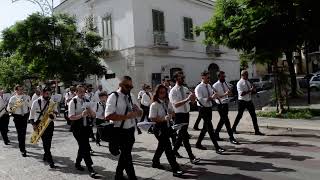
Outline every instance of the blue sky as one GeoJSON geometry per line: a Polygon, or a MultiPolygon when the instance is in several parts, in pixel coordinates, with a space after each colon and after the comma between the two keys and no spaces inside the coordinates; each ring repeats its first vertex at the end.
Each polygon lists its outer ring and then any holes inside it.
{"type": "MultiPolygon", "coordinates": [[[[0,0],[0,32],[5,28],[10,26],[14,24],[17,21],[25,19],[27,16],[33,13],[41,10],[39,6],[30,2],[26,0],[20,0],[12,4],[12,0],[0,0]]],[[[61,1],[57,0],[54,0],[54,5],[56,6],[61,1]]]]}

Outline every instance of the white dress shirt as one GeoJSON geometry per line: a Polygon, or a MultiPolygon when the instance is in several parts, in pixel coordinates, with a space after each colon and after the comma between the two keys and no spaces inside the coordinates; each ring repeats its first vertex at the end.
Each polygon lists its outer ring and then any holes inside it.
{"type": "Polygon", "coordinates": [[[9,93],[5,93],[7,94],[2,94],[4,95],[0,96],[0,116],[4,115],[2,114],[6,114],[8,113],[7,110],[7,106],[10,98],[10,94],[9,93]]]}
{"type": "Polygon", "coordinates": [[[175,113],[188,113],[190,110],[190,106],[189,102],[187,102],[183,105],[179,107],[176,108],[174,105],[174,104],[183,100],[187,98],[188,97],[190,93],[189,89],[183,86],[180,86],[176,84],[171,90],[169,94],[169,98],[171,103],[172,103],[173,107],[175,113]],[[183,90],[183,95],[182,93],[183,90]],[[182,87],[182,91],[181,89],[182,87]]]}
{"type": "Polygon", "coordinates": [[[28,113],[29,113],[30,103],[30,97],[29,97],[25,95],[15,95],[11,97],[8,104],[7,110],[10,112],[10,110],[16,103],[18,99],[22,99],[22,106],[17,108],[18,109],[14,110],[16,111],[11,113],[19,115],[24,115],[28,113]]]}
{"type": "Polygon", "coordinates": [[[105,114],[106,104],[102,102],[97,102],[96,104],[96,108],[95,110],[96,114],[96,118],[99,119],[103,119],[101,120],[105,119],[105,114]]]}
{"type": "Polygon", "coordinates": [[[85,93],[85,95],[86,99],[90,101],[90,102],[93,101],[94,103],[93,99],[94,100],[95,93],[93,92],[89,92],[85,93]]]}
{"type": "Polygon", "coordinates": [[[76,96],[72,98],[68,104],[68,111],[69,113],[68,114],[70,118],[72,115],[78,115],[82,113],[87,107],[86,106],[87,104],[85,103],[85,99],[82,99],[77,96],[76,96]],[[74,99],[76,99],[76,103],[75,104],[74,99]]]}
{"type": "Polygon", "coordinates": [[[137,99],[139,101],[141,101],[142,97],[145,92],[145,90],[140,90],[138,94],[137,99]]]}
{"type": "Polygon", "coordinates": [[[65,103],[66,105],[70,103],[69,102],[74,96],[75,98],[75,94],[70,92],[67,92],[65,95],[65,103]]]}
{"type": "Polygon", "coordinates": [[[230,90],[230,85],[227,84],[227,82],[222,82],[218,80],[213,86],[213,88],[215,92],[216,93],[220,96],[223,96],[223,97],[220,98],[220,102],[219,99],[214,99],[216,100],[214,101],[218,104],[220,104],[221,101],[222,104],[226,104],[229,103],[229,99],[228,95],[226,96],[224,96],[223,95],[230,90]]]}
{"type": "Polygon", "coordinates": [[[248,80],[240,79],[237,84],[238,98],[238,100],[251,101],[251,93],[249,93],[243,96],[241,96],[242,92],[249,91],[252,86],[250,82],[248,80]]]}
{"type": "Polygon", "coordinates": [[[202,82],[199,84],[198,84],[195,90],[195,94],[199,102],[201,103],[197,102],[197,105],[201,107],[201,106],[208,107],[212,107],[212,102],[210,99],[208,102],[208,98],[213,95],[213,90],[210,84],[206,84],[202,82]]]}
{"type": "MultiPolygon", "coordinates": [[[[155,118],[159,117],[162,118],[164,117],[169,113],[173,112],[173,108],[171,103],[165,104],[165,102],[161,100],[159,101],[162,103],[157,102],[157,101],[152,103],[150,106],[149,116],[150,120],[151,118],[155,118]]],[[[167,122],[168,127],[170,126],[169,122],[167,122]]]]}
{"type": "MultiPolygon", "coordinates": [[[[117,100],[117,96],[113,93],[109,96],[106,104],[105,115],[106,116],[108,116],[115,113],[120,115],[124,115],[125,113],[126,108],[128,105],[131,109],[132,107],[131,103],[128,102],[128,99],[126,95],[124,94],[119,90],[117,90],[118,95],[118,100],[117,100]],[[116,103],[117,101],[117,106],[116,107],[116,103]]],[[[129,129],[136,126],[135,119],[128,119],[124,121],[123,129],[129,129]]],[[[122,122],[123,121],[113,121],[114,126],[116,127],[120,127],[122,122]]],[[[137,100],[133,97],[135,96],[131,95],[133,105],[136,105],[138,108],[137,100]]]]}
{"type": "MultiPolygon", "coordinates": [[[[43,110],[47,103],[47,102],[41,95],[41,97],[35,100],[33,101],[30,112],[29,119],[29,120],[34,119],[32,120],[37,121],[39,118],[40,112],[43,111],[43,114],[41,115],[44,115],[48,108],[51,103],[55,103],[54,101],[50,100],[50,104],[48,104],[45,110],[43,110]],[[41,101],[40,105],[39,107],[39,103],[38,100],[40,99],[41,101]]],[[[56,105],[54,108],[55,113],[56,112],[58,112],[57,107],[56,105]]]]}
{"type": "Polygon", "coordinates": [[[41,96],[39,94],[39,96],[35,93],[34,93],[31,99],[31,106],[33,102],[41,96]]]}
{"type": "Polygon", "coordinates": [[[141,103],[143,105],[149,107],[152,102],[151,99],[152,96],[150,92],[148,95],[146,91],[142,96],[141,103]]]}
{"type": "Polygon", "coordinates": [[[101,91],[98,89],[94,94],[94,95],[91,100],[93,102],[100,102],[99,94],[103,91],[101,91]]]}

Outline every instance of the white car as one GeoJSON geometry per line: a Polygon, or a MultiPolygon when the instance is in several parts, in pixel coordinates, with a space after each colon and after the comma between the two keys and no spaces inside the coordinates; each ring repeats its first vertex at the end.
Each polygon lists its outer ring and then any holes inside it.
{"type": "Polygon", "coordinates": [[[320,75],[316,75],[311,78],[309,84],[310,82],[310,87],[311,91],[319,91],[320,89],[320,75]]]}

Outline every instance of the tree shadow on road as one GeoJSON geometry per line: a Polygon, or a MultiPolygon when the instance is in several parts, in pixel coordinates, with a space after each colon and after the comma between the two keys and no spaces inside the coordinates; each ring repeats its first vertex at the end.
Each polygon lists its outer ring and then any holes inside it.
{"type": "Polygon", "coordinates": [[[277,172],[296,172],[294,171],[296,170],[287,168],[275,167],[272,163],[260,162],[251,162],[243,161],[225,160],[204,160],[197,164],[202,165],[206,165],[221,166],[232,167],[236,168],[240,170],[247,171],[256,171],[277,172]]]}
{"type": "Polygon", "coordinates": [[[195,167],[193,168],[188,170],[181,178],[184,179],[189,179],[206,180],[210,180],[214,179],[221,180],[260,180],[260,179],[253,177],[240,174],[224,174],[212,172],[210,172],[205,168],[199,167],[195,167]]]}

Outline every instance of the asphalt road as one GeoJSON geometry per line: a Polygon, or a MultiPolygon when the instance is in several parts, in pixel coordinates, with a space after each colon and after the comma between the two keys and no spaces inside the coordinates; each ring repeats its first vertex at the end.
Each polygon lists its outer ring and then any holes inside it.
{"type": "MultiPolygon", "coordinates": [[[[191,165],[187,158],[179,159],[178,160],[185,172],[183,179],[224,180],[242,180],[275,179],[279,180],[292,179],[318,180],[320,176],[320,131],[305,130],[289,131],[282,129],[261,129],[268,136],[255,136],[251,133],[246,131],[252,131],[252,128],[243,126],[240,130],[243,133],[236,136],[243,145],[236,146],[232,145],[226,141],[218,143],[227,150],[226,155],[218,155],[214,152],[212,144],[207,136],[203,143],[209,150],[203,151],[193,148],[194,154],[202,159],[201,163],[197,165],[191,165]]],[[[12,145],[8,146],[0,143],[0,180],[27,180],[31,179],[36,180],[61,180],[65,179],[72,180],[79,180],[90,179],[87,173],[76,171],[74,167],[74,162],[76,157],[77,145],[64,120],[58,120],[55,124],[55,129],[52,147],[52,152],[54,160],[59,167],[56,169],[51,169],[42,160],[43,151],[41,142],[39,145],[27,145],[27,150],[30,157],[24,158],[20,155],[18,147],[15,129],[11,121],[9,135],[12,145]]],[[[137,176],[141,179],[161,179],[165,180],[178,178],[173,178],[171,172],[151,168],[151,161],[157,145],[157,141],[153,135],[145,133],[136,137],[136,141],[133,152],[133,158],[137,176]]],[[[103,147],[97,147],[93,142],[91,145],[97,155],[93,157],[95,170],[100,174],[100,179],[113,179],[117,162],[117,158],[108,153],[107,143],[103,143],[103,147]]],[[[191,143],[193,147],[200,131],[189,130],[192,135],[191,143]]],[[[162,162],[169,170],[169,166],[164,154],[162,158],[162,162]]],[[[182,146],[180,152],[184,157],[188,156],[182,146]]],[[[29,141],[31,129],[29,124],[27,139],[29,141]]],[[[221,137],[227,139],[227,134],[222,132],[221,137]]],[[[195,115],[190,119],[194,121],[195,115]]]]}

